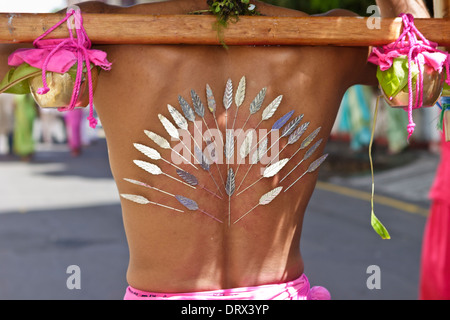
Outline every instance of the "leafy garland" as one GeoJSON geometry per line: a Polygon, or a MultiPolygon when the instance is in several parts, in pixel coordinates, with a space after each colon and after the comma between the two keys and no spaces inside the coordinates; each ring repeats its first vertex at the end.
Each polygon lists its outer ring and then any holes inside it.
{"type": "Polygon", "coordinates": [[[215,15],[217,19],[215,26],[214,26],[218,33],[219,40],[225,48],[227,47],[223,39],[223,31],[228,25],[229,21],[237,22],[239,20],[239,16],[244,15],[251,16],[260,15],[254,4],[250,4],[250,0],[206,0],[209,9],[205,10],[199,10],[190,13],[195,14],[209,13],[215,15]]]}
{"type": "Polygon", "coordinates": [[[216,15],[218,24],[223,27],[226,27],[230,19],[233,19],[234,21],[238,21],[240,15],[258,15],[255,5],[251,4],[249,0],[223,0],[219,1],[215,0],[206,0],[209,7],[209,11],[215,15],[216,15]]]}

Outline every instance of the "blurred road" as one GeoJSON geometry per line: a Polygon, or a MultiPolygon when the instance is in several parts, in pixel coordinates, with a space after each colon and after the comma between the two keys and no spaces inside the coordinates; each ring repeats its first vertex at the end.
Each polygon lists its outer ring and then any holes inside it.
{"type": "MultiPolygon", "coordinates": [[[[125,275],[128,259],[128,250],[122,224],[118,195],[110,172],[105,141],[100,138],[96,143],[85,148],[81,157],[72,158],[65,146],[58,146],[39,150],[31,163],[25,163],[6,156],[0,156],[0,299],[122,299],[126,285],[125,275]],[[65,272],[70,265],[78,265],[81,271],[81,289],[69,290],[66,285],[69,274],[65,272]]],[[[375,178],[376,195],[375,213],[388,229],[393,239],[383,240],[371,229],[369,194],[372,180],[366,171],[358,175],[344,175],[332,167],[341,159],[331,158],[330,167],[324,167],[318,186],[310,202],[303,229],[302,251],[306,267],[305,272],[313,285],[323,285],[329,289],[333,299],[417,299],[417,292],[422,235],[429,203],[426,197],[439,157],[425,152],[414,152],[402,166],[380,171],[375,178]],[[368,278],[367,267],[377,265],[380,269],[381,288],[369,290],[366,284],[368,278]]]]}

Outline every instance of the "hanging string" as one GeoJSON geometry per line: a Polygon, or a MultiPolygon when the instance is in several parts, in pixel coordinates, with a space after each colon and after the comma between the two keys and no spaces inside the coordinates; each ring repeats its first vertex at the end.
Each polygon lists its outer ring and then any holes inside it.
{"type": "Polygon", "coordinates": [[[430,43],[420,32],[414,25],[414,17],[410,14],[401,14],[404,26],[403,34],[398,38],[394,44],[395,48],[401,40],[404,47],[406,41],[406,36],[408,39],[409,49],[407,45],[406,48],[408,51],[408,84],[409,96],[407,112],[408,112],[408,119],[409,123],[407,127],[408,135],[408,141],[413,133],[416,125],[413,120],[412,110],[422,107],[423,101],[423,78],[421,61],[419,61],[419,54],[424,51],[433,50],[430,43]],[[416,80],[416,91],[415,104],[413,105],[414,96],[413,98],[412,75],[412,65],[413,61],[419,70],[416,80]],[[416,34],[419,36],[422,42],[418,41],[416,34]]]}
{"type": "Polygon", "coordinates": [[[374,173],[374,169],[372,151],[373,142],[374,142],[376,124],[378,115],[379,103],[381,96],[379,95],[376,100],[375,110],[374,111],[371,135],[369,146],[369,157],[371,172],[372,183],[371,188],[372,186],[371,193],[371,223],[372,227],[382,239],[390,239],[389,233],[385,227],[376,216],[374,212],[374,204],[375,188],[374,173]]]}

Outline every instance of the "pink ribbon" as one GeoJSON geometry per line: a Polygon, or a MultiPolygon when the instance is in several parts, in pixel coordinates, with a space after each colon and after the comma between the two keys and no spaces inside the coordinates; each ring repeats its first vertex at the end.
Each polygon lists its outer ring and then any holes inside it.
{"type": "Polygon", "coordinates": [[[80,9],[69,8],[66,13],[66,17],[53,26],[40,36],[33,43],[34,49],[18,49],[8,57],[8,64],[12,66],[17,66],[23,63],[27,63],[34,67],[42,69],[42,77],[43,87],[37,90],[37,94],[45,94],[50,90],[46,80],[46,72],[49,71],[61,73],[67,72],[77,62],[77,72],[73,91],[70,104],[65,107],[58,108],[59,111],[70,111],[74,109],[77,100],[80,94],[80,88],[82,80],[83,68],[83,62],[85,62],[87,72],[89,95],[89,101],[90,109],[88,119],[91,127],[95,128],[98,122],[93,115],[93,91],[91,69],[90,67],[91,63],[105,70],[111,70],[111,64],[106,58],[106,53],[102,51],[91,49],[91,43],[82,24],[83,22],[80,9]],[[66,21],[67,23],[70,37],[65,39],[42,39],[66,21]],[[70,18],[72,15],[75,21],[76,38],[74,37],[72,25],[70,18]]]}

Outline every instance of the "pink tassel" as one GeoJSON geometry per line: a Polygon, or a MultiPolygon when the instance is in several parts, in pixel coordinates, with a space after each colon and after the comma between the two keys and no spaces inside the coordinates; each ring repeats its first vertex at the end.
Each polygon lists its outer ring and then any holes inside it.
{"type": "Polygon", "coordinates": [[[315,286],[310,289],[310,296],[311,300],[330,300],[331,298],[331,296],[329,292],[326,288],[319,286],[315,286]]]}
{"type": "Polygon", "coordinates": [[[98,122],[91,114],[88,118],[89,122],[89,126],[94,129],[94,127],[95,129],[98,122]]]}

